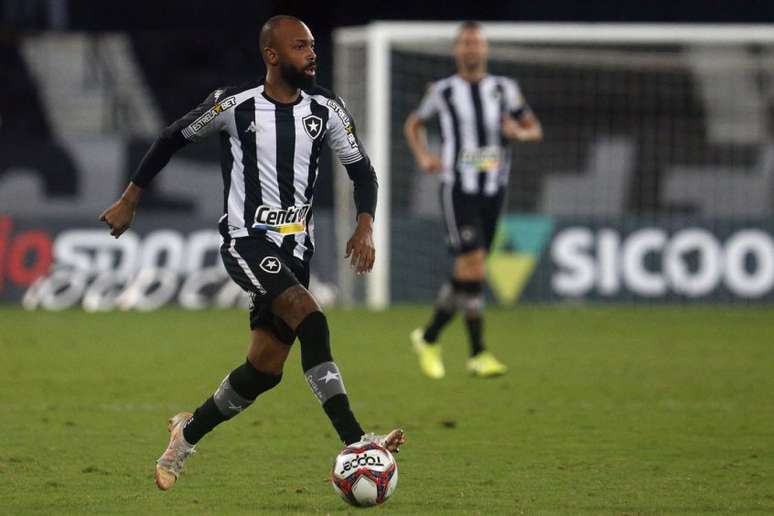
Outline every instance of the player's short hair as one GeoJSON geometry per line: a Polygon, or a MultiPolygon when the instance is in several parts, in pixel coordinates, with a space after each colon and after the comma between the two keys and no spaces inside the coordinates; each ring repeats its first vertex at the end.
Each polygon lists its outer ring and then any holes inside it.
{"type": "Polygon", "coordinates": [[[296,21],[300,23],[304,23],[301,20],[294,16],[288,15],[276,15],[267,20],[263,25],[259,33],[259,51],[262,52],[267,46],[271,46],[273,33],[276,26],[283,21],[289,20],[296,21]]]}
{"type": "Polygon", "coordinates": [[[472,20],[468,20],[463,22],[462,22],[458,28],[454,41],[455,45],[459,40],[459,39],[463,33],[467,30],[482,30],[482,26],[479,22],[472,20]]]}

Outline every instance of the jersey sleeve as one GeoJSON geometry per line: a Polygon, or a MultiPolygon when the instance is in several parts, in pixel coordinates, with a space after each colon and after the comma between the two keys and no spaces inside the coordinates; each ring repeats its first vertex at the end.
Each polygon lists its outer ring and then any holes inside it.
{"type": "Polygon", "coordinates": [[[436,115],[440,110],[440,105],[441,101],[439,92],[436,84],[431,84],[428,88],[418,107],[415,112],[416,114],[421,120],[425,121],[436,115]]]}
{"type": "Polygon", "coordinates": [[[509,113],[513,116],[518,118],[528,110],[528,107],[518,84],[515,80],[509,79],[505,79],[503,82],[503,87],[505,100],[506,110],[509,113]]]}
{"type": "Polygon", "coordinates": [[[236,105],[236,96],[223,97],[224,89],[216,89],[202,103],[169,126],[168,131],[179,132],[187,140],[193,142],[201,140],[212,134],[219,132],[224,129],[226,117],[222,115],[236,105]]]}
{"type": "Polygon", "coordinates": [[[342,165],[352,164],[365,158],[366,154],[357,136],[353,118],[346,108],[343,100],[339,97],[327,100],[327,106],[331,112],[328,122],[328,136],[327,140],[330,147],[342,165]]]}
{"type": "Polygon", "coordinates": [[[141,187],[146,187],[169,161],[173,154],[191,142],[198,141],[213,133],[220,131],[225,127],[225,118],[222,113],[235,105],[236,101],[234,96],[222,98],[224,90],[220,89],[214,91],[198,106],[165,128],[142,159],[132,178],[132,182],[141,187]]]}
{"type": "Polygon", "coordinates": [[[333,99],[328,99],[327,104],[331,111],[328,122],[328,136],[327,141],[340,162],[346,169],[348,175],[353,183],[353,195],[357,213],[369,213],[374,219],[376,209],[378,190],[378,182],[376,174],[364,149],[357,136],[353,118],[346,108],[343,100],[339,97],[333,99]]]}

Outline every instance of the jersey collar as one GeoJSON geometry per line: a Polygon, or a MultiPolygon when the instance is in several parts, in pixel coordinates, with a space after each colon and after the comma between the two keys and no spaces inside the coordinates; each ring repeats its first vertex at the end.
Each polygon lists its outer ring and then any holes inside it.
{"type": "Polygon", "coordinates": [[[261,91],[261,95],[268,101],[278,107],[292,107],[299,104],[304,98],[305,94],[303,90],[299,90],[299,94],[298,98],[294,101],[290,103],[284,103],[276,100],[271,97],[266,93],[265,89],[265,85],[264,83],[261,91]]]}

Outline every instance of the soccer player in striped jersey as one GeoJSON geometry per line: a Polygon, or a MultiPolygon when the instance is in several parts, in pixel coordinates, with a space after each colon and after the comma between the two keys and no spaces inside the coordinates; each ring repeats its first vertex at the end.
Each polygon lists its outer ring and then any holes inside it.
{"type": "MultiPolygon", "coordinates": [[[[322,144],[328,144],[348,171],[353,184],[358,223],[345,251],[358,275],[370,272],[376,255],[371,234],[377,194],[377,178],[355,130],[354,122],[342,99],[315,85],[316,59],[313,36],[305,24],[292,16],[276,16],[267,21],[261,29],[259,45],[267,71],[265,80],[237,87],[220,88],[211,93],[202,104],[165,129],[149,150],[121,198],[100,215],[117,239],[130,225],[143,189],[181,147],[216,133],[221,140],[224,213],[218,224],[223,240],[221,255],[229,276],[251,295],[250,323],[251,338],[246,361],[231,371],[213,393],[193,412],[178,413],[169,420],[170,442],[156,464],[155,479],[160,490],[170,489],[178,479],[184,460],[193,453],[195,444],[215,426],[241,413],[261,394],[279,384],[292,342],[300,340],[303,374],[343,442],[349,444],[365,439],[379,443],[394,451],[406,440],[401,429],[382,436],[365,433],[351,410],[341,373],[332,358],[327,319],[309,291],[309,264],[314,248],[312,205],[322,144]]],[[[163,372],[174,376],[173,368],[163,372]]]]}
{"type": "Polygon", "coordinates": [[[458,73],[432,84],[417,110],[409,114],[404,127],[405,136],[418,165],[426,173],[441,175],[441,203],[449,247],[455,256],[453,272],[449,280],[442,285],[437,296],[434,313],[426,327],[414,330],[410,337],[422,371],[428,377],[438,379],[446,375],[438,339],[441,331],[459,309],[463,313],[470,341],[470,357],[467,363],[467,370],[476,377],[487,377],[503,374],[508,370],[485,346],[483,338],[483,322],[485,261],[503,205],[511,164],[510,141],[538,141],[542,139],[542,126],[526,103],[516,82],[509,78],[487,74],[488,45],[480,27],[476,22],[466,22],[461,27],[453,44],[458,73]],[[423,124],[434,116],[439,116],[443,140],[442,156],[436,156],[428,150],[423,124]]]}

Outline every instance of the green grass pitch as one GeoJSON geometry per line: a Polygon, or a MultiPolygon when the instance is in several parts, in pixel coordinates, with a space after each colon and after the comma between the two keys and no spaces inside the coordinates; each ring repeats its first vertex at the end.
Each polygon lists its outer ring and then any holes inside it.
{"type": "MultiPolygon", "coordinates": [[[[393,499],[371,512],[382,514],[685,514],[774,513],[774,311],[770,308],[603,307],[599,308],[521,307],[487,312],[486,337],[491,349],[512,368],[507,376],[492,380],[474,380],[464,373],[467,343],[459,320],[442,336],[448,378],[434,382],[421,377],[406,335],[428,317],[429,306],[406,306],[380,312],[329,310],[334,356],[342,370],[355,412],[367,430],[382,431],[401,425],[410,439],[399,456],[400,481],[393,499]]],[[[85,314],[81,312],[33,313],[7,307],[0,309],[0,514],[360,514],[337,497],[326,478],[340,444],[301,374],[297,343],[290,356],[282,383],[240,416],[216,429],[199,444],[176,488],[159,493],[152,480],[153,463],[167,443],[166,418],[177,411],[193,408],[214,390],[226,372],[243,360],[248,336],[246,313],[228,311],[85,314]]]]}

